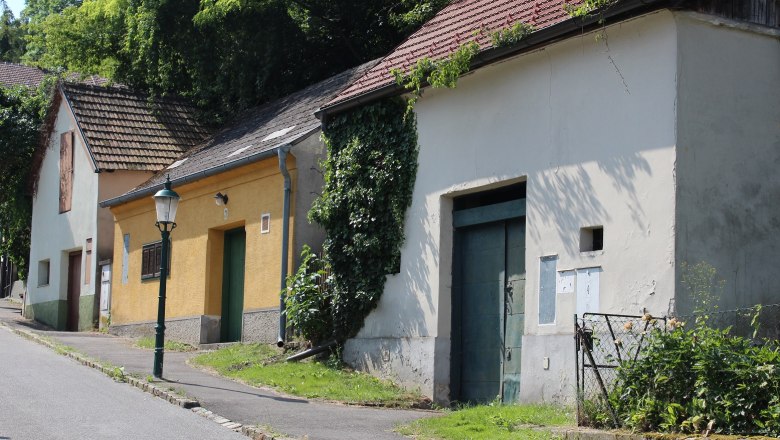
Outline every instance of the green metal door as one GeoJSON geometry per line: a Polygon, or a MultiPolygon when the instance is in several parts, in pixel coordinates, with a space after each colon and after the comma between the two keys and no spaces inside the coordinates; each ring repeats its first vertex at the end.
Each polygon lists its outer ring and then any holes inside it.
{"type": "Polygon", "coordinates": [[[241,341],[243,310],[245,253],[245,244],[246,236],[244,228],[225,231],[224,240],[223,275],[222,297],[221,342],[241,341]]]}
{"type": "Polygon", "coordinates": [[[513,403],[517,401],[519,394],[520,382],[522,337],[524,332],[525,302],[525,218],[518,218],[505,221],[506,231],[506,266],[505,311],[505,345],[502,396],[502,400],[506,403],[513,403]]]}
{"type": "Polygon", "coordinates": [[[453,398],[460,401],[488,402],[500,395],[505,402],[515,402],[519,393],[521,350],[524,320],[525,261],[525,217],[495,220],[487,215],[491,222],[482,224],[471,224],[456,229],[453,274],[453,311],[451,389],[453,398]]]}

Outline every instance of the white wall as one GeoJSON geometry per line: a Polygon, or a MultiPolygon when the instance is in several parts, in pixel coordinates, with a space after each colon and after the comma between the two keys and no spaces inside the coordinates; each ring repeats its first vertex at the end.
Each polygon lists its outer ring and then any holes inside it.
{"type": "Polygon", "coordinates": [[[575,305],[573,294],[557,296],[556,324],[539,327],[537,320],[539,257],[557,253],[559,270],[601,265],[601,312],[637,314],[645,307],[653,313],[665,314],[674,288],[674,270],[676,34],[673,13],[662,11],[609,27],[598,34],[585,34],[480,70],[461,79],[456,90],[427,90],[417,104],[420,156],[412,207],[408,210],[400,274],[389,277],[382,300],[357,337],[346,345],[345,360],[395,378],[443,401],[448,397],[452,236],[451,217],[453,196],[527,179],[526,317],[521,392],[525,400],[554,399],[568,393],[573,396],[572,334],[575,305]],[[579,253],[579,227],[604,225],[604,251],[583,254],[579,253]],[[550,356],[550,370],[542,370],[542,356],[550,356]]]}
{"type": "Polygon", "coordinates": [[[83,139],[80,135],[71,112],[63,98],[60,105],[53,134],[41,167],[37,193],[33,201],[33,211],[31,245],[30,268],[28,287],[29,295],[28,305],[57,300],[67,300],[67,282],[68,252],[84,250],[87,238],[93,238],[93,255],[91,267],[86,267],[84,255],[82,253],[81,295],[91,295],[95,293],[96,277],[92,276],[89,284],[83,284],[87,269],[96,274],[96,244],[97,238],[96,219],[98,191],[98,175],[94,173],[94,169],[83,139]],[[69,212],[59,213],[59,175],[60,134],[70,130],[74,130],[74,166],[72,208],[69,212]],[[48,286],[38,286],[38,261],[50,259],[50,274],[48,286]]]}
{"type": "MultiPolygon", "coordinates": [[[[726,281],[720,304],[722,310],[762,304],[780,303],[780,290],[774,282],[780,256],[780,99],[780,30],[742,24],[701,15],[680,13],[676,15],[680,37],[679,41],[678,166],[679,183],[678,222],[678,260],[694,264],[704,261],[716,267],[719,277],[726,281]]],[[[678,308],[682,313],[690,312],[692,304],[686,289],[680,284],[678,308]]],[[[678,268],[678,282],[682,276],[682,268],[678,268]]]]}

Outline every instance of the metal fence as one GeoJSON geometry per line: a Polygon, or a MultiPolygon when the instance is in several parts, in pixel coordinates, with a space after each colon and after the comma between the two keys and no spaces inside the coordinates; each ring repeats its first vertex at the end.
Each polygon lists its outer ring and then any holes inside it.
{"type": "Polygon", "coordinates": [[[671,319],[684,322],[689,326],[693,326],[697,319],[703,320],[709,326],[715,328],[730,329],[730,334],[751,339],[757,344],[761,344],[768,340],[780,340],[780,304],[772,304],[743,309],[710,312],[697,315],[682,315],[674,317],[653,317],[648,314],[641,316],[593,313],[586,313],[581,317],[575,319],[577,414],[577,421],[579,425],[593,424],[592,413],[609,414],[611,419],[607,423],[619,426],[618,421],[608,399],[617,376],[617,367],[626,362],[635,362],[641,358],[642,349],[646,344],[650,332],[655,329],[668,331],[667,321],[671,324],[671,319]]]}
{"type": "Polygon", "coordinates": [[[587,405],[598,405],[607,409],[616,423],[615,417],[609,404],[608,397],[617,374],[617,367],[624,362],[633,362],[637,360],[650,332],[656,328],[665,328],[666,318],[653,317],[649,314],[642,316],[593,313],[586,313],[575,322],[576,357],[577,415],[578,424],[589,424],[587,405]]]}

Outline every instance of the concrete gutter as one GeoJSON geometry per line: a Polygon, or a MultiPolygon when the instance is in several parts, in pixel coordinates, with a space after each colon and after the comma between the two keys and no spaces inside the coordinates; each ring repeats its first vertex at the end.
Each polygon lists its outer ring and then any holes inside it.
{"type": "MultiPolygon", "coordinates": [[[[594,30],[612,23],[617,22],[657,9],[670,6],[671,0],[623,0],[601,13],[579,18],[573,18],[532,33],[515,45],[504,47],[488,49],[475,55],[470,67],[471,71],[502,60],[527,52],[535,50],[555,42],[594,30]]],[[[381,87],[347,99],[329,106],[321,108],[315,115],[322,120],[324,116],[335,114],[387,97],[400,95],[410,92],[394,81],[381,87]]]]}

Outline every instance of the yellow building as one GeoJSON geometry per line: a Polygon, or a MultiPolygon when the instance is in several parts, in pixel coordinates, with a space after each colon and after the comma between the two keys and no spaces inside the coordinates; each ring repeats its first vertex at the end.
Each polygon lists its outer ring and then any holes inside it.
{"type": "Polygon", "coordinates": [[[166,176],[170,176],[173,188],[181,197],[176,218],[177,227],[172,231],[166,306],[166,338],[197,344],[236,341],[274,342],[284,335],[284,326],[280,319],[280,295],[285,274],[296,267],[298,254],[305,243],[318,250],[325,235],[320,229],[307,223],[306,215],[316,194],[322,189],[322,175],[317,164],[326,154],[320,138],[320,123],[313,114],[366,68],[361,66],[309,87],[280,100],[248,112],[204,144],[189,152],[145,183],[124,195],[102,202],[101,206],[110,207],[115,219],[113,270],[111,285],[111,333],[128,335],[152,335],[157,315],[160,261],[160,231],[155,227],[156,215],[152,195],[161,188],[166,176]],[[288,240],[284,241],[285,222],[289,230],[288,240]],[[284,211],[285,198],[289,204],[288,216],[284,211]]]}

